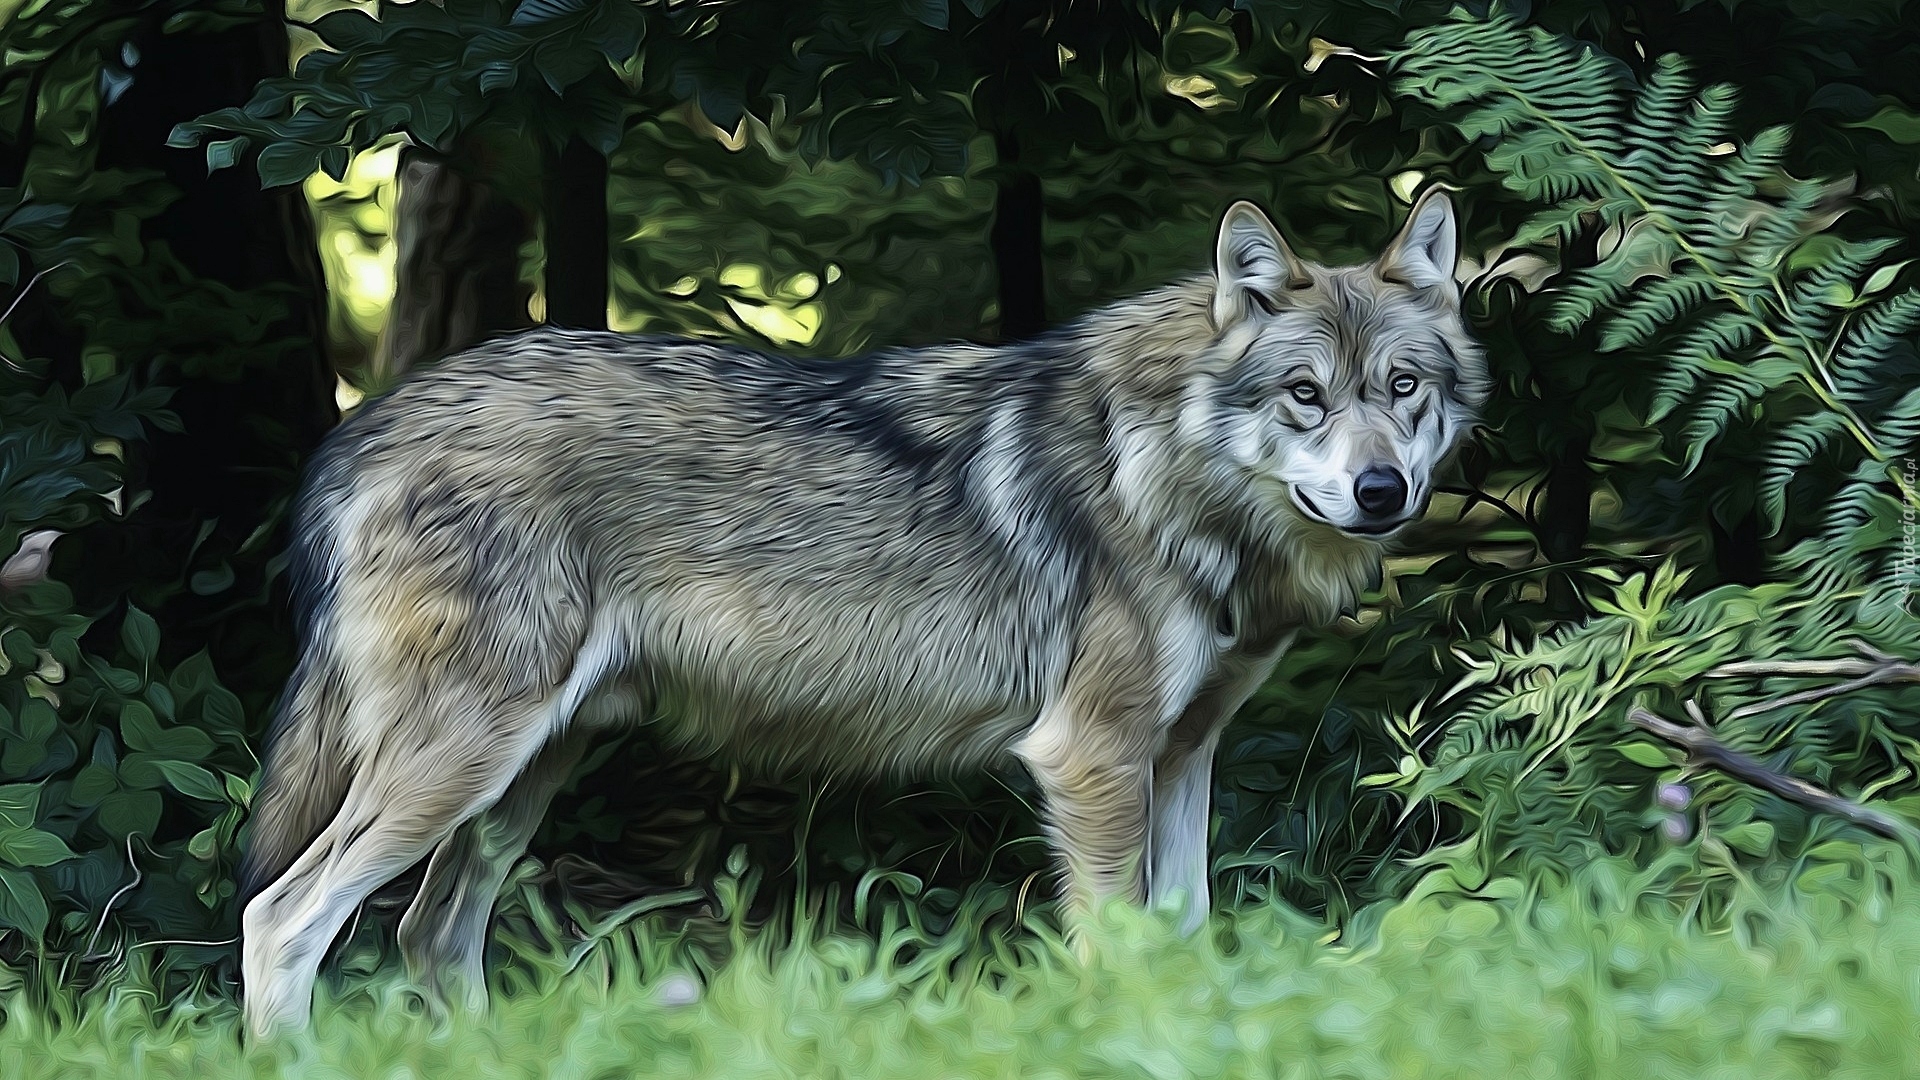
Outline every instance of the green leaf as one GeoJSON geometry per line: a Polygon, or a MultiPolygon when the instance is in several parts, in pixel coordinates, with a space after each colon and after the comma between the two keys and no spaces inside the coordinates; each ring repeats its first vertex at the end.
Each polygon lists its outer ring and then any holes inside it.
{"type": "Polygon", "coordinates": [[[109,835],[118,838],[133,835],[150,836],[158,823],[163,805],[160,795],[153,791],[120,791],[103,799],[97,812],[97,821],[109,835]]]}
{"type": "Polygon", "coordinates": [[[121,694],[136,694],[145,683],[139,673],[116,667],[108,666],[99,669],[100,678],[114,691],[121,694]]]}
{"type": "Polygon", "coordinates": [[[207,596],[217,594],[231,587],[235,580],[235,574],[231,566],[223,561],[213,568],[196,572],[190,578],[189,586],[194,595],[207,596]]]}
{"type": "MultiPolygon", "coordinates": [[[[347,147],[335,145],[322,148],[319,157],[319,168],[330,178],[336,182],[343,182],[351,161],[351,154],[347,147]]],[[[222,564],[221,569],[226,570],[228,583],[231,583],[231,569],[222,564]]]]}
{"type": "Polygon", "coordinates": [[[232,692],[216,684],[207,691],[202,707],[202,722],[206,728],[216,731],[241,731],[245,722],[244,713],[240,701],[232,692]]]}
{"type": "MultiPolygon", "coordinates": [[[[122,740],[131,750],[154,754],[167,759],[192,761],[206,758],[213,751],[213,741],[206,732],[196,727],[184,725],[161,726],[148,706],[143,702],[135,700],[122,703],[120,718],[122,740]]],[[[214,699],[210,694],[207,704],[211,705],[214,699]]]]}
{"type": "Polygon", "coordinates": [[[176,701],[181,704],[186,704],[196,699],[217,683],[208,652],[203,649],[184,660],[173,669],[169,676],[168,681],[176,701]]]}
{"type": "Polygon", "coordinates": [[[1904,145],[1920,144],[1920,112],[1889,104],[1867,119],[1845,125],[1849,127],[1862,128],[1880,131],[1893,142],[1904,145]]]}
{"type": "Polygon", "coordinates": [[[949,7],[948,0],[907,0],[906,7],[908,11],[916,20],[933,29],[946,30],[949,25],[949,7]]]}
{"type": "Polygon", "coordinates": [[[518,27],[540,23],[580,13],[590,7],[595,0],[522,0],[510,18],[509,25],[518,27]]]}
{"type": "Polygon", "coordinates": [[[218,140],[209,143],[206,150],[209,173],[234,166],[249,144],[249,139],[243,136],[233,138],[218,140]]]}
{"type": "Polygon", "coordinates": [[[176,719],[176,701],[164,683],[150,682],[143,690],[143,697],[153,707],[160,717],[169,720],[176,719]]]}
{"type": "Polygon", "coordinates": [[[15,628],[0,634],[0,651],[11,665],[31,669],[35,664],[36,657],[35,644],[31,636],[15,628]]]}
{"type": "Polygon", "coordinates": [[[37,943],[43,938],[50,916],[46,900],[32,874],[23,870],[0,866],[0,925],[19,930],[37,943]]]}
{"type": "Polygon", "coordinates": [[[1727,845],[1752,856],[1764,856],[1770,851],[1774,837],[1774,827],[1765,821],[1750,821],[1724,830],[1719,835],[1727,845]]]}
{"type": "Polygon", "coordinates": [[[144,666],[150,666],[156,656],[160,639],[159,627],[152,617],[130,603],[121,627],[121,638],[129,653],[144,666]]]}
{"type": "Polygon", "coordinates": [[[1651,768],[1664,768],[1674,764],[1672,753],[1665,748],[1649,742],[1639,741],[1618,746],[1614,749],[1636,764],[1651,768]]]}
{"type": "Polygon", "coordinates": [[[174,789],[189,797],[210,802],[227,802],[224,788],[207,769],[193,763],[169,760],[158,760],[153,762],[154,766],[174,789]]]}
{"type": "Polygon", "coordinates": [[[129,790],[150,791],[162,787],[167,780],[158,767],[170,759],[145,751],[135,751],[122,760],[117,771],[119,783],[129,790]]]}
{"type": "Polygon", "coordinates": [[[0,830],[32,828],[36,825],[41,788],[39,784],[27,783],[0,786],[0,830]]]}
{"type": "Polygon", "coordinates": [[[25,232],[37,229],[43,231],[65,227],[73,212],[70,206],[52,202],[29,201],[18,205],[0,224],[0,229],[10,232],[25,232]]]}
{"type": "Polygon", "coordinates": [[[216,828],[209,827],[195,834],[190,840],[187,846],[189,855],[202,861],[211,861],[218,852],[218,837],[216,828]]]}
{"type": "Polygon", "coordinates": [[[120,711],[120,724],[122,739],[129,748],[138,751],[156,751],[165,744],[165,737],[159,726],[153,710],[143,701],[131,700],[122,703],[120,711]]]}
{"type": "Polygon", "coordinates": [[[68,800],[77,806],[88,807],[97,805],[100,801],[119,789],[119,781],[112,768],[102,764],[90,763],[78,769],[68,793],[68,800]]]}
{"type": "Polygon", "coordinates": [[[317,171],[320,161],[320,151],[314,147],[296,143],[277,142],[265,146],[259,154],[256,165],[263,187],[274,187],[300,183],[317,171]]]}
{"type": "Polygon", "coordinates": [[[1904,261],[1880,267],[1870,276],[1860,291],[1860,296],[1869,296],[1884,290],[1891,285],[1899,273],[1909,263],[1904,261]]]}
{"type": "Polygon", "coordinates": [[[37,829],[15,830],[0,830],[0,863],[18,867],[39,867],[57,864],[78,857],[63,840],[51,833],[37,829]]]}

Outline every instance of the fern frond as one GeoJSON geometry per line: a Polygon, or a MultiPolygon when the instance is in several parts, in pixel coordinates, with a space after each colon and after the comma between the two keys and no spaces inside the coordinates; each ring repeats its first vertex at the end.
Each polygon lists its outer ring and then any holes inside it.
{"type": "MultiPolygon", "coordinates": [[[[1598,219],[1619,242],[1589,266],[1566,266],[1549,285],[1548,324],[1562,333],[1595,330],[1599,349],[1641,366],[1652,390],[1647,419],[1684,447],[1683,475],[1698,476],[1712,455],[1738,455],[1710,475],[1746,479],[1769,525],[1785,521],[1790,491],[1828,500],[1798,519],[1840,529],[1876,497],[1920,500],[1913,492],[1887,488],[1884,464],[1920,445],[1920,353],[1908,339],[1920,323],[1920,294],[1910,290],[1874,304],[1862,299],[1892,284],[1898,267],[1879,266],[1894,242],[1821,236],[1846,207],[1837,200],[1847,184],[1795,178],[1785,170],[1792,133],[1778,126],[1738,139],[1737,94],[1727,85],[1696,87],[1679,58],[1659,57],[1642,85],[1591,46],[1499,15],[1484,20],[1462,13],[1440,26],[1417,31],[1394,61],[1398,89],[1452,112],[1463,135],[1500,137],[1483,157],[1503,185],[1542,207],[1519,235],[1563,247],[1598,219]],[[1806,469],[1868,470],[1836,482],[1792,483],[1806,469]]],[[[1702,493],[1703,503],[1726,493],[1702,493]]]]}
{"type": "Polygon", "coordinates": [[[1911,345],[1914,334],[1920,327],[1920,290],[1905,292],[1864,309],[1843,333],[1834,351],[1831,367],[1836,384],[1843,392],[1855,397],[1880,385],[1879,365],[1900,345],[1911,345]]]}
{"type": "Polygon", "coordinates": [[[1678,275],[1641,282],[1637,292],[1617,310],[1599,338],[1599,349],[1609,352],[1645,345],[1688,313],[1705,304],[1713,295],[1709,283],[1692,276],[1678,275]]]}
{"type": "Polygon", "coordinates": [[[1669,364],[1657,374],[1649,421],[1662,423],[1692,397],[1699,385],[1715,373],[1738,373],[1740,359],[1759,336],[1759,327],[1737,310],[1729,308],[1708,313],[1673,344],[1668,352],[1669,364]]]}
{"type": "Polygon", "coordinates": [[[1758,493],[1762,514],[1769,529],[1777,528],[1784,518],[1786,491],[1798,474],[1845,437],[1846,427],[1843,417],[1829,410],[1814,410],[1779,429],[1772,444],[1764,453],[1764,464],[1758,493]]]}

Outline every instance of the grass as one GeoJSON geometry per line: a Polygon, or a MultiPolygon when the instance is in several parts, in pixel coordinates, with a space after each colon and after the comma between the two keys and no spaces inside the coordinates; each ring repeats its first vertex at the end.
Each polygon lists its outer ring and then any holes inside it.
{"type": "Polygon", "coordinates": [[[244,1051],[231,997],[202,991],[158,1005],[143,974],[127,971],[80,998],[14,972],[0,1003],[0,1077],[47,1077],[555,1078],[678,1077],[1074,1077],[1877,1077],[1914,1075],[1920,1062],[1920,890],[1884,874],[1772,899],[1746,898],[1713,927],[1671,911],[1624,865],[1594,864],[1576,881],[1533,890],[1503,879],[1466,891],[1442,870],[1408,898],[1381,909],[1362,942],[1328,942],[1320,926],[1276,906],[1224,912],[1200,940],[1180,941],[1157,916],[1115,912],[1093,965],[1077,964],[1046,931],[934,937],[893,925],[872,933],[808,922],[799,933],[732,926],[725,962],[703,963],[670,918],[656,913],[572,951],[517,945],[486,1016],[433,1017],[388,971],[329,980],[310,1037],[244,1051]]]}

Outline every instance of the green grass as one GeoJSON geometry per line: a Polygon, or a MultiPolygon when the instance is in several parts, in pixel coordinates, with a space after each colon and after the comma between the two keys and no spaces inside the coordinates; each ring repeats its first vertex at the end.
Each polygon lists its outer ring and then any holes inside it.
{"type": "Polygon", "coordinates": [[[1,1002],[0,1077],[276,1076],[309,1078],[648,1077],[1415,1077],[1892,1077],[1920,1071],[1920,900],[1905,871],[1770,900],[1743,899],[1714,927],[1672,911],[1625,868],[1601,863],[1573,882],[1530,893],[1516,881],[1495,881],[1470,894],[1441,871],[1411,897],[1382,910],[1361,944],[1327,943],[1319,926],[1278,908],[1225,912],[1199,941],[1180,941],[1154,916],[1118,913],[1092,966],[1079,965],[1045,932],[933,939],[899,928],[863,933],[811,924],[800,933],[734,929],[726,962],[703,966],[669,917],[652,915],[572,952],[517,946],[486,1017],[435,1018],[387,972],[330,979],[311,1035],[266,1049],[242,1050],[234,1003],[218,993],[185,994],[162,1008],[131,972],[77,1000],[15,971],[1,1002]]]}

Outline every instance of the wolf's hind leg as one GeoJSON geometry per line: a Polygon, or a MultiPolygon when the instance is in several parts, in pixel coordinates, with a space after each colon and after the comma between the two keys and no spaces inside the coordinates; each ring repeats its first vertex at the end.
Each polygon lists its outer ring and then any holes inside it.
{"type": "Polygon", "coordinates": [[[592,729],[576,723],[543,747],[495,805],[468,819],[435,849],[418,892],[401,921],[398,932],[399,945],[413,981],[448,996],[449,982],[458,983],[468,1008],[483,1009],[487,996],[484,958],[492,912],[501,885],[535,833],[553,797],[566,782],[595,736],[592,729]]]}
{"type": "Polygon", "coordinates": [[[547,737],[551,703],[522,701],[479,724],[449,726],[465,736],[414,740],[389,739],[365,756],[338,813],[283,875],[255,897],[243,914],[243,971],[247,1024],[255,1037],[302,1028],[308,1021],[314,980],[324,951],[365,896],[422,858],[470,816],[497,800],[547,737]]]}

